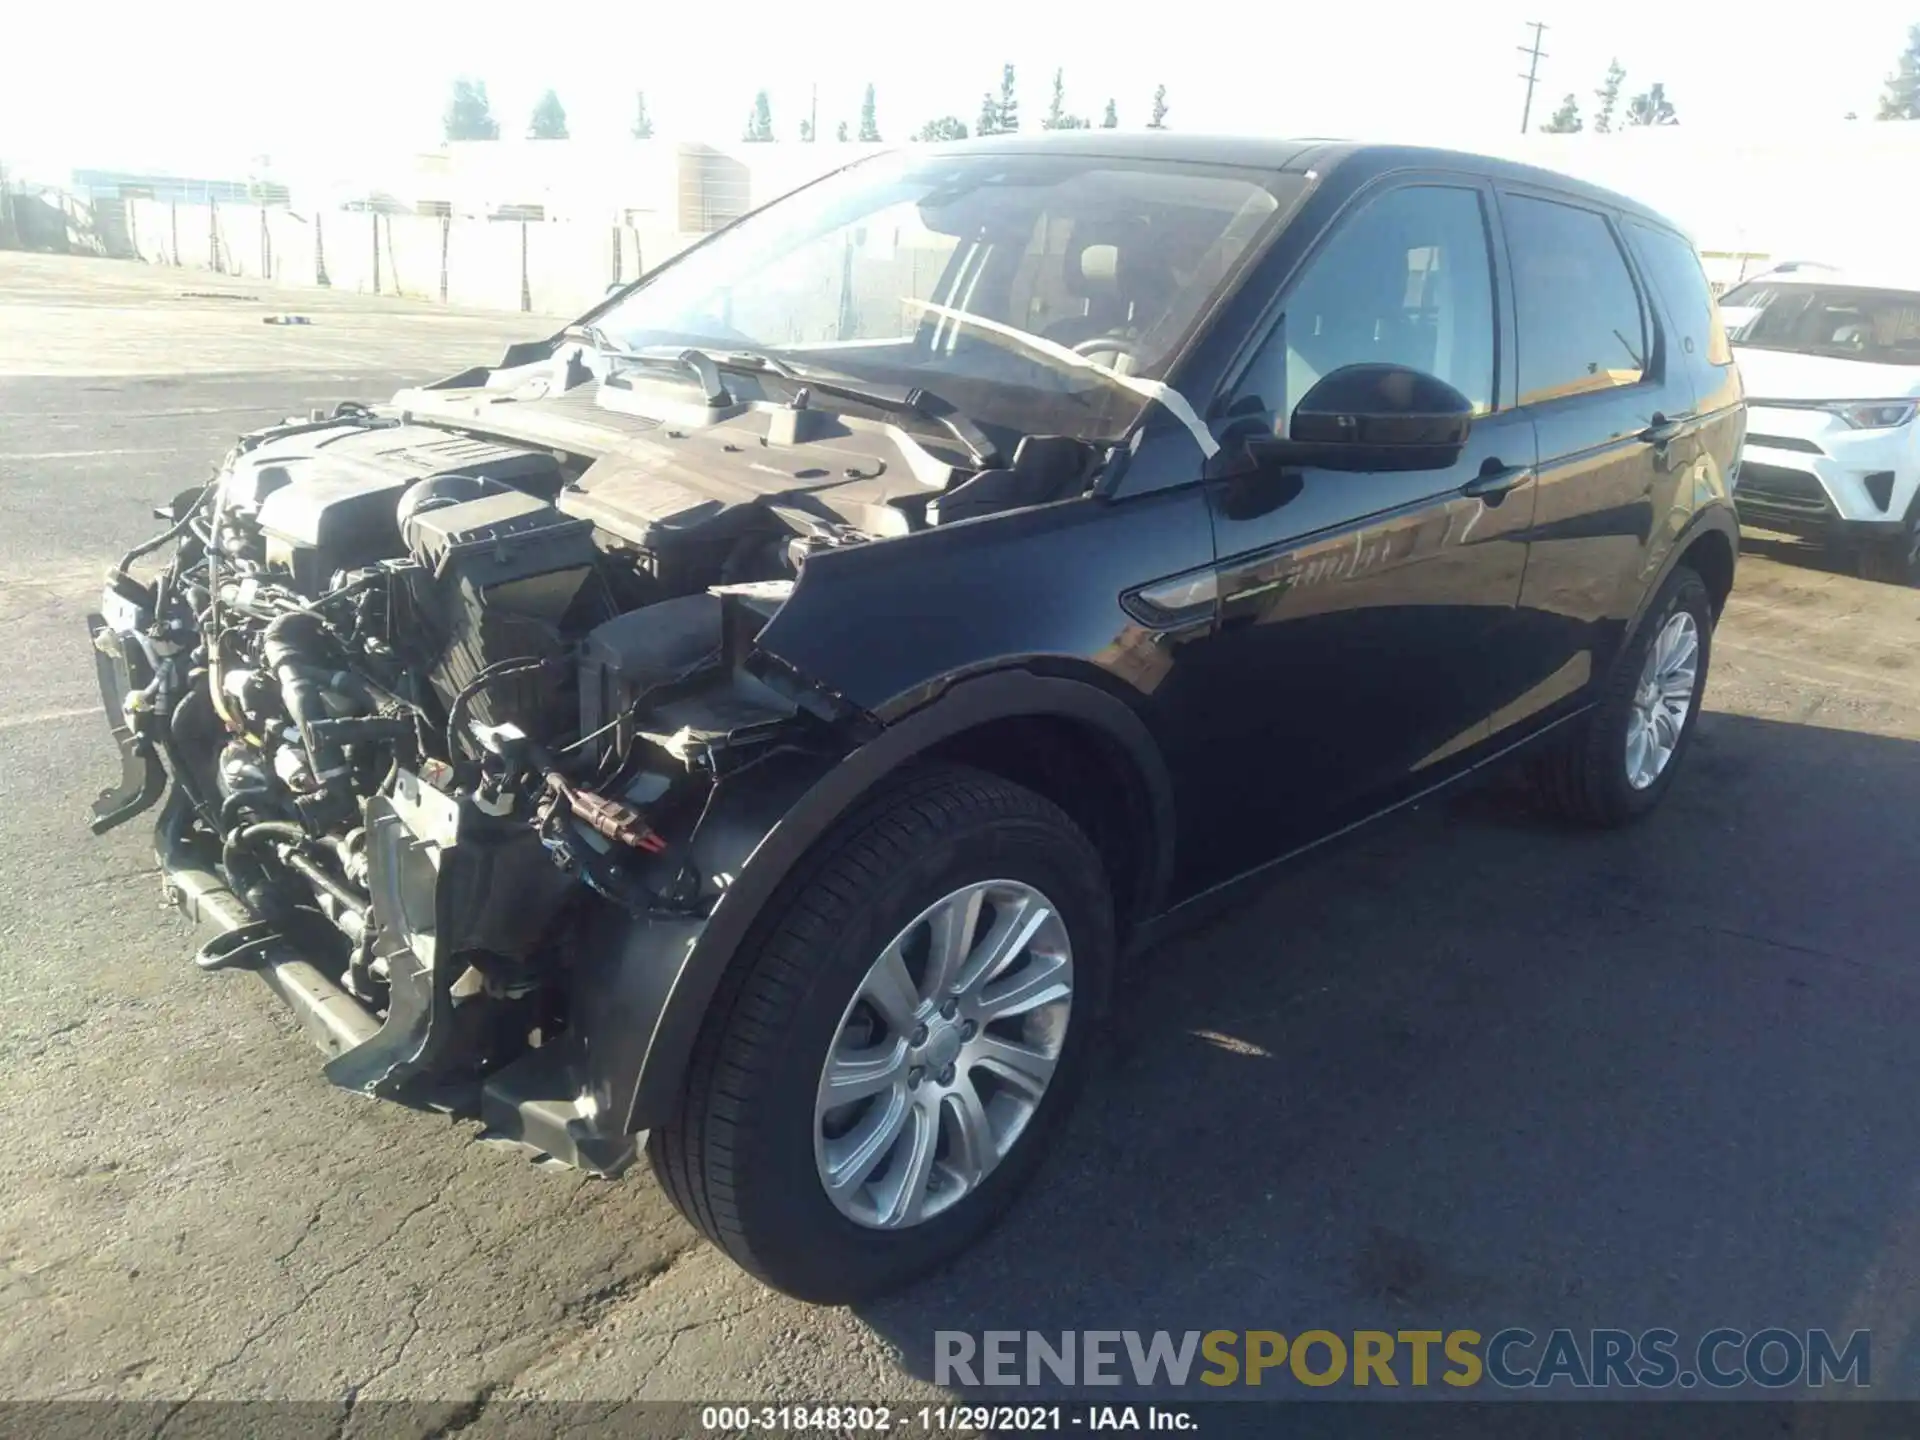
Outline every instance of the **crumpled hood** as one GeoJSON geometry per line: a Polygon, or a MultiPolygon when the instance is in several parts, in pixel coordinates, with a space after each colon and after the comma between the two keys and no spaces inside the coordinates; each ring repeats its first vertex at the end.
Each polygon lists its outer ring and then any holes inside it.
{"type": "Polygon", "coordinates": [[[1920,396],[1920,367],[1735,346],[1734,352],[1750,404],[1764,404],[1768,399],[1813,401],[1887,399],[1920,396]]]}

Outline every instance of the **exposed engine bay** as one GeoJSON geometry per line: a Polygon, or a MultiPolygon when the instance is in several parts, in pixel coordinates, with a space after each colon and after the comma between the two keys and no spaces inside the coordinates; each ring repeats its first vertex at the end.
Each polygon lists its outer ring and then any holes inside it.
{"type": "Polygon", "coordinates": [[[776,404],[716,395],[682,427],[635,403],[621,377],[587,376],[565,347],[549,359],[460,376],[377,409],[354,404],[245,436],[209,484],[174,501],[171,528],[114,567],[93,632],[108,713],[122,747],[126,778],[95,805],[94,829],[107,830],[152,806],[173,779],[159,840],[173,898],[217,926],[198,963],[294,976],[336,1082],[373,1095],[449,1097],[480,1084],[488,1120],[546,1153],[611,1172],[628,1153],[552,1066],[575,1025],[571,971],[596,911],[670,921],[704,914],[728,880],[698,863],[700,829],[717,790],[781,754],[841,755],[873,731],[871,718],[754,645],[813,557],[1080,491],[1099,457],[1082,442],[1025,441],[1004,467],[985,436],[963,432],[951,447],[890,423],[811,408],[804,388],[776,404]],[[151,584],[133,577],[134,563],[172,542],[175,556],[151,584]]]}

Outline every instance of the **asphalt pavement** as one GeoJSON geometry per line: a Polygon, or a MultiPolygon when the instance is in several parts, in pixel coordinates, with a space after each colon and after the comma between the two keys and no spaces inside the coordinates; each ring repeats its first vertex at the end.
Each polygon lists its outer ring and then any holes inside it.
{"type": "Polygon", "coordinates": [[[1920,831],[1920,595],[1835,574],[1791,547],[1751,546],[1720,633],[1698,746],[1658,817],[1600,837],[1554,829],[1500,788],[1415,810],[1282,877],[1244,908],[1157,954],[1128,999],[1106,1066],[1037,1185],[978,1251],[904,1295],[859,1309],[812,1309],[762,1290],[693,1238],[642,1167],[617,1183],[542,1169],[475,1138],[475,1126],[332,1090],[291,1020],[250,976],[194,972],[192,929],[163,906],[143,823],[90,839],[85,804],[114,771],[81,625],[107,558],[154,530],[149,508],[203,478],[236,433],[293,412],[461,368],[552,322],[258,287],[114,262],[0,255],[0,1176],[0,1397],[237,1398],[422,1401],[419,1430],[466,1422],[511,1398],[931,1398],[936,1330],[1625,1328],[1872,1329],[1874,1392],[1920,1397],[1914,1319],[1920,1303],[1920,952],[1914,922],[1920,831]]]}

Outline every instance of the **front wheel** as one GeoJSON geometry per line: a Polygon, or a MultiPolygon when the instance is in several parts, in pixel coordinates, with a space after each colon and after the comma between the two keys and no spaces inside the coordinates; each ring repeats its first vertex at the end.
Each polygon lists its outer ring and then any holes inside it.
{"type": "Polygon", "coordinates": [[[1550,809],[1577,823],[1606,828],[1627,823],[1651,811],[1668,789],[1690,742],[1704,695],[1712,640],[1713,608],[1703,579],[1684,564],[1674,570],[1656,596],[1646,620],[1621,657],[1593,709],[1533,759],[1531,775],[1535,790],[1550,809]]]}
{"type": "Polygon", "coordinates": [[[985,773],[942,767],[895,786],[834,834],[784,895],[716,998],[696,1050],[680,1115],[649,1137],[649,1156],[668,1193],[689,1221],[751,1273],[800,1299],[843,1304],[893,1289],[963,1250],[1007,1207],[1044,1155],[1084,1075],[1106,1001],[1114,950],[1112,902],[1096,851],[1062,811],[1037,795],[985,773]]]}
{"type": "Polygon", "coordinates": [[[1856,569],[1861,578],[1882,583],[1920,588],[1920,515],[1916,515],[1902,534],[1893,539],[1862,547],[1856,555],[1856,569]]]}

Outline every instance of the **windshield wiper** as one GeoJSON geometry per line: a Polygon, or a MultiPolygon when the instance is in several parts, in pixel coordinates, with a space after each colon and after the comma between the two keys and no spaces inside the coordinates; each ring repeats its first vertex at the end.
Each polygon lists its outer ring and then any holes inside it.
{"type": "Polygon", "coordinates": [[[891,386],[862,382],[810,366],[802,367],[764,352],[746,349],[731,349],[715,352],[687,346],[660,346],[626,349],[616,345],[598,327],[586,324],[568,327],[612,359],[675,365],[693,374],[701,385],[706,404],[711,408],[733,403],[734,398],[719,374],[726,369],[775,374],[798,385],[891,412],[921,418],[945,430],[966,452],[975,468],[984,469],[1001,463],[997,445],[972,419],[935,394],[917,386],[891,386]]]}
{"type": "Polygon", "coordinates": [[[919,386],[893,386],[861,381],[810,366],[797,366],[782,358],[761,351],[733,349],[712,357],[719,367],[771,373],[819,392],[867,404],[876,408],[927,420],[943,429],[966,450],[975,468],[984,469],[998,464],[1001,457],[993,440],[970,418],[937,395],[919,386]]]}
{"type": "Polygon", "coordinates": [[[666,346],[648,347],[632,350],[607,344],[601,346],[602,353],[612,359],[677,366],[693,375],[700,385],[705,405],[710,409],[732,404],[735,400],[719,374],[720,368],[707,352],[693,347],[666,346]]]}

